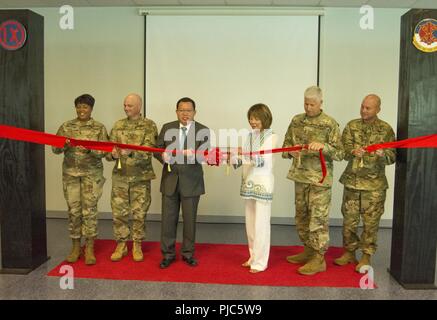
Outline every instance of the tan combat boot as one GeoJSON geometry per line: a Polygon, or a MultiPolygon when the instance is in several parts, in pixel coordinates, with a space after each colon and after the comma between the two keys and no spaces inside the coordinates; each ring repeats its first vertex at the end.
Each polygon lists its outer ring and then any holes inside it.
{"type": "Polygon", "coordinates": [[[361,267],[365,266],[366,265],[370,266],[371,264],[370,259],[370,255],[368,254],[363,253],[362,257],[359,262],[355,269],[356,272],[360,272],[361,267]]]}
{"type": "Polygon", "coordinates": [[[133,260],[137,262],[143,261],[143,254],[141,246],[141,241],[134,241],[133,244],[133,251],[132,249],[133,260]]]}
{"type": "Polygon", "coordinates": [[[70,254],[67,258],[66,260],[70,263],[74,263],[75,262],[79,259],[80,255],[81,244],[81,240],[80,238],[78,239],[72,239],[73,246],[70,254]]]}
{"type": "Polygon", "coordinates": [[[126,242],[118,242],[117,246],[115,250],[111,256],[111,261],[115,262],[119,261],[125,256],[128,254],[128,250],[127,247],[126,242]]]}
{"type": "Polygon", "coordinates": [[[94,240],[93,238],[89,238],[86,240],[85,253],[85,264],[88,265],[92,265],[96,264],[96,259],[94,253],[94,240]]]}
{"type": "Polygon", "coordinates": [[[286,259],[289,263],[298,264],[305,263],[309,261],[314,255],[315,253],[313,249],[309,247],[305,246],[304,249],[304,251],[302,253],[290,256],[287,256],[286,259]]]}
{"type": "Polygon", "coordinates": [[[326,262],[324,258],[324,255],[317,253],[315,253],[313,257],[303,266],[298,269],[298,273],[305,275],[313,275],[320,272],[326,271],[326,262]]]}
{"type": "Polygon", "coordinates": [[[357,264],[358,262],[355,255],[355,251],[349,251],[345,250],[342,256],[334,260],[334,262],[336,265],[343,266],[348,264],[351,263],[357,264]]]}

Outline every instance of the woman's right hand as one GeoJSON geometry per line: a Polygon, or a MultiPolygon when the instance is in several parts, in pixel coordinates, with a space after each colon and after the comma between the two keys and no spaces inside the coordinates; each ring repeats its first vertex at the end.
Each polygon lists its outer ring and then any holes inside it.
{"type": "Polygon", "coordinates": [[[167,152],[163,152],[162,155],[162,159],[164,163],[169,163],[170,161],[170,157],[168,153],[167,152]]]}
{"type": "Polygon", "coordinates": [[[365,152],[366,152],[364,148],[359,148],[355,149],[351,152],[355,157],[362,158],[365,152]]]}
{"type": "Polygon", "coordinates": [[[114,159],[118,159],[119,157],[119,153],[117,148],[115,146],[112,151],[112,156],[114,159]]]}

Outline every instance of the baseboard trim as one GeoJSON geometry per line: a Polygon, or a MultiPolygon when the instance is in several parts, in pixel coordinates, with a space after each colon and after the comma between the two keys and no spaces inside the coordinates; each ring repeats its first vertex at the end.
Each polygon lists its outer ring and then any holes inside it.
{"type": "MultiPolygon", "coordinates": [[[[212,215],[198,215],[197,220],[198,223],[223,223],[227,224],[231,223],[240,224],[245,224],[245,217],[243,216],[212,215]]],[[[271,217],[271,225],[295,225],[295,219],[292,217],[289,218],[285,217],[271,217]]],[[[67,219],[67,211],[46,211],[46,218],[67,219]]],[[[328,225],[335,227],[341,227],[344,219],[338,218],[331,218],[328,225]]],[[[161,221],[161,214],[153,213],[147,213],[147,221],[161,221]]],[[[99,220],[112,220],[112,212],[99,212],[99,220]]],[[[388,219],[381,219],[380,224],[380,228],[392,228],[392,220],[388,219]]]]}

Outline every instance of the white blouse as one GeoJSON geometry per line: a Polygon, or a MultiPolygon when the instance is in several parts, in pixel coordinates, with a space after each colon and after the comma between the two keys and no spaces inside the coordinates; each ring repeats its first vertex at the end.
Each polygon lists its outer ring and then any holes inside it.
{"type": "MultiPolygon", "coordinates": [[[[241,197],[245,199],[254,199],[254,200],[271,202],[273,198],[274,181],[273,170],[273,153],[258,155],[244,155],[239,164],[243,166],[242,175],[242,181],[240,191],[241,197]]],[[[251,152],[263,150],[269,150],[275,148],[277,141],[277,136],[270,128],[260,132],[255,131],[249,134],[243,148],[243,152],[251,152]]]]}

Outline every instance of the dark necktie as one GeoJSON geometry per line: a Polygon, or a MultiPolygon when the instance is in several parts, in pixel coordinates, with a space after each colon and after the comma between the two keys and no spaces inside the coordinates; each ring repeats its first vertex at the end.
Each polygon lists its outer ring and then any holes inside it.
{"type": "Polygon", "coordinates": [[[182,132],[180,144],[180,149],[184,149],[184,146],[187,135],[187,127],[183,127],[185,126],[181,127],[182,132]]]}

